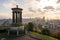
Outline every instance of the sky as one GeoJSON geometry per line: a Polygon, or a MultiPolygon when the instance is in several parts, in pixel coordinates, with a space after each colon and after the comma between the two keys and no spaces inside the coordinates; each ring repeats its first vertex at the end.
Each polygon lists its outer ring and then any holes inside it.
{"type": "Polygon", "coordinates": [[[12,18],[12,12],[11,8],[17,7],[15,6],[18,5],[20,9],[21,7],[23,9],[22,14],[23,18],[41,18],[45,17],[47,19],[59,19],[60,21],[60,0],[0,0],[0,19],[7,19],[12,18]]]}

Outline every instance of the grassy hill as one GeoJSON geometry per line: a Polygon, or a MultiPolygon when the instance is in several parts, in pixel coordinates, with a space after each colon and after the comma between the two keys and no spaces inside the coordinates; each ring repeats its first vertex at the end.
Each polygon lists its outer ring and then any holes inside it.
{"type": "Polygon", "coordinates": [[[35,32],[31,32],[31,34],[35,35],[37,37],[43,38],[45,40],[58,40],[58,39],[48,36],[41,34],[35,32]]]}

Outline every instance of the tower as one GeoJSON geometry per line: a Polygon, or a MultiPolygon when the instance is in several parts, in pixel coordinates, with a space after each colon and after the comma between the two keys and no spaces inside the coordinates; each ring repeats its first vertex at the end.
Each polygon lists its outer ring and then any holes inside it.
{"type": "Polygon", "coordinates": [[[18,8],[18,5],[16,5],[16,8],[12,8],[12,23],[14,24],[18,24],[18,23],[22,24],[22,11],[23,9],[22,8],[18,8]]]}
{"type": "Polygon", "coordinates": [[[43,17],[43,21],[45,22],[45,17],[43,17]]]}

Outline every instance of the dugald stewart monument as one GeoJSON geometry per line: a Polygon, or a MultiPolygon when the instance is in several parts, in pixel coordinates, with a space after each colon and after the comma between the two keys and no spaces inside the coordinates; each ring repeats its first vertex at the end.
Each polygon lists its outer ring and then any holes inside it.
{"type": "Polygon", "coordinates": [[[24,30],[24,26],[22,26],[22,11],[23,9],[22,8],[18,8],[18,5],[16,5],[16,8],[12,8],[12,22],[10,27],[8,27],[8,34],[9,36],[12,31],[14,32],[15,31],[17,35],[18,36],[19,36],[19,32],[21,29],[24,30]]]}
{"type": "Polygon", "coordinates": [[[18,5],[16,5],[16,8],[12,8],[12,26],[21,26],[22,24],[22,11],[23,9],[22,8],[18,8],[18,5]]]}

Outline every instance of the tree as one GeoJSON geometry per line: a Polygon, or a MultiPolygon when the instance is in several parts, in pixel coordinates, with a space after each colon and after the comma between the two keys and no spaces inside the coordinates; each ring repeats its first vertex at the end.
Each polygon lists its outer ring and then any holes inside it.
{"type": "Polygon", "coordinates": [[[42,29],[42,32],[41,30],[42,34],[46,35],[50,35],[50,30],[48,29],[42,29]]]}
{"type": "Polygon", "coordinates": [[[60,31],[59,30],[55,30],[50,32],[50,36],[54,37],[58,39],[60,39],[60,31]]]}
{"type": "Polygon", "coordinates": [[[60,32],[59,32],[56,38],[58,38],[60,40],[60,32]]]}
{"type": "Polygon", "coordinates": [[[32,22],[29,22],[27,26],[27,30],[29,31],[33,31],[34,25],[32,22]]]}

